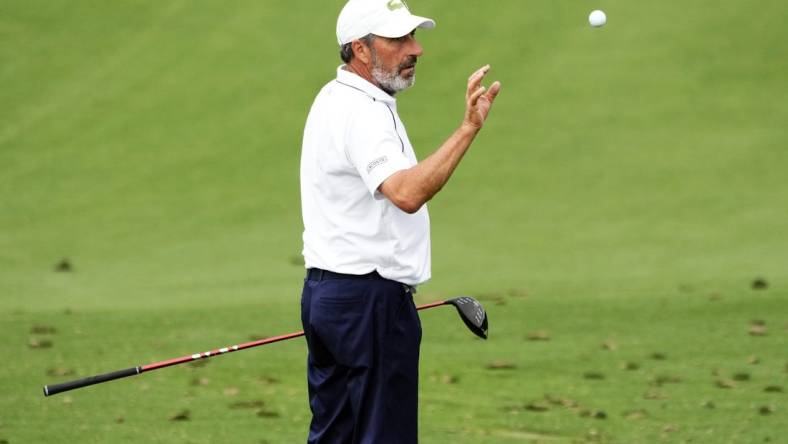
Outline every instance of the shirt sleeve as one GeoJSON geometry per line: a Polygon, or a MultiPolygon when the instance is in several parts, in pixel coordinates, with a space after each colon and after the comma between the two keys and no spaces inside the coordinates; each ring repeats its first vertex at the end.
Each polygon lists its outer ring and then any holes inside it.
{"type": "Polygon", "coordinates": [[[413,166],[404,152],[403,142],[397,132],[394,114],[384,102],[374,102],[356,113],[348,129],[345,148],[348,158],[360,175],[370,193],[377,199],[383,199],[382,194],[378,192],[379,186],[389,177],[395,173],[413,166]]]}

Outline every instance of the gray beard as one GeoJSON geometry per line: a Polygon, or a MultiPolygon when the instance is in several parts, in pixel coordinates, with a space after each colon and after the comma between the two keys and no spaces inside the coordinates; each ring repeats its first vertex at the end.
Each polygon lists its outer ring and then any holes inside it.
{"type": "Polygon", "coordinates": [[[415,84],[415,74],[409,78],[402,77],[399,73],[399,66],[392,72],[385,72],[382,68],[377,57],[377,55],[373,50],[372,57],[373,68],[371,72],[372,76],[380,86],[380,88],[390,95],[394,95],[399,92],[403,91],[415,84]]]}

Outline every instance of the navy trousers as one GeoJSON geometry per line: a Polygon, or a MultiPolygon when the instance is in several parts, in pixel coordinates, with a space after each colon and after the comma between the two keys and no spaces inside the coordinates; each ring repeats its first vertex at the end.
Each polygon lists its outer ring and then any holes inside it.
{"type": "Polygon", "coordinates": [[[302,321],[309,350],[307,371],[310,407],[313,414],[308,439],[308,444],[417,444],[418,368],[419,352],[422,330],[411,292],[403,284],[378,277],[341,279],[305,280],[302,296],[302,321]]]}

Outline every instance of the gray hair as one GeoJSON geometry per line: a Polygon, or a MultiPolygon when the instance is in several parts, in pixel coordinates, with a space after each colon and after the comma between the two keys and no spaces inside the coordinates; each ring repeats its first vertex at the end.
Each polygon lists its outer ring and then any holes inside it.
{"type": "MultiPolygon", "coordinates": [[[[355,55],[352,49],[352,41],[341,46],[340,57],[344,63],[349,63],[353,59],[355,55]]],[[[369,34],[359,39],[370,48],[374,40],[375,36],[374,34],[369,34]]]]}

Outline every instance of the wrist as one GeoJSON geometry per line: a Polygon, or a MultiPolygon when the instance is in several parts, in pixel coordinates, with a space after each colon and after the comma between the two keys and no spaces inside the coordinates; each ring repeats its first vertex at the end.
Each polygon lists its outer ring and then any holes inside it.
{"type": "Polygon", "coordinates": [[[467,121],[463,121],[458,131],[462,133],[470,136],[474,136],[480,131],[482,127],[481,125],[477,125],[467,121]]]}

